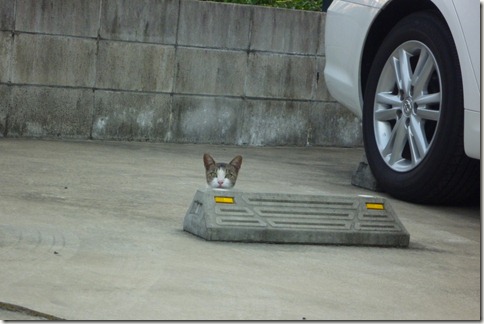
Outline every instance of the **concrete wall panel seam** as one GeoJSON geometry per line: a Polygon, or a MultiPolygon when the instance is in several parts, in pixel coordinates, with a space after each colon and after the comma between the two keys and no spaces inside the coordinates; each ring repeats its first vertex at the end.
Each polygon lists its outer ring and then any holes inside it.
{"type": "Polygon", "coordinates": [[[80,1],[44,0],[2,0],[0,7],[0,136],[88,138],[92,139],[156,141],[160,142],[247,145],[291,145],[358,146],[362,144],[361,123],[330,96],[323,77],[325,63],[324,42],[325,13],[190,0],[98,0],[80,1]]]}

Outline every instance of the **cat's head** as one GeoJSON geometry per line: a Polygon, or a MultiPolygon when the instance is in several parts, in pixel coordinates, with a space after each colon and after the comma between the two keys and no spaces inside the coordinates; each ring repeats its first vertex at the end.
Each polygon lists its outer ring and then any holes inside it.
{"type": "Polygon", "coordinates": [[[215,188],[228,189],[232,188],[235,184],[237,179],[238,173],[241,167],[242,161],[242,157],[238,155],[228,163],[216,163],[212,157],[209,154],[205,153],[203,157],[203,160],[206,172],[206,177],[207,183],[210,187],[215,188]]]}

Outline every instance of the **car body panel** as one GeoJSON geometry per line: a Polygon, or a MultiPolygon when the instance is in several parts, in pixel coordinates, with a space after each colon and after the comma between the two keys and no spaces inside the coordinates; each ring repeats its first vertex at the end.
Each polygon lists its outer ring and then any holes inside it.
{"type": "Polygon", "coordinates": [[[366,6],[376,8],[381,8],[389,1],[387,0],[344,0],[347,2],[354,3],[354,4],[366,6]]]}
{"type": "MultiPolygon", "coordinates": [[[[383,8],[392,0],[334,0],[327,12],[325,31],[326,65],[324,73],[327,86],[329,91],[334,98],[345,106],[361,119],[363,103],[363,89],[361,89],[361,68],[362,54],[371,25],[379,14],[384,14],[383,8]]],[[[479,20],[480,10],[478,0],[457,1],[453,0],[432,0],[433,4],[437,7],[449,25],[457,50],[463,79],[465,116],[464,121],[464,131],[465,153],[472,158],[480,158],[480,123],[475,121],[480,119],[480,35],[479,20]]]]}
{"type": "Polygon", "coordinates": [[[481,121],[480,116],[480,112],[473,111],[467,108],[464,112],[464,147],[465,151],[468,156],[476,159],[480,159],[480,150],[481,146],[480,137],[480,125],[481,121]]]}
{"type": "MultiPolygon", "coordinates": [[[[467,52],[470,57],[470,64],[471,64],[475,79],[475,83],[467,85],[470,88],[472,84],[476,86],[475,90],[480,92],[480,24],[479,26],[480,18],[479,2],[475,1],[476,3],[475,9],[465,4],[465,1],[458,1],[453,3],[459,19],[462,35],[465,41],[465,46],[468,50],[467,52]]],[[[469,105],[468,109],[476,111],[480,111],[480,105],[478,101],[469,105]]]]}
{"type": "Polygon", "coordinates": [[[333,97],[340,102],[361,119],[362,115],[362,98],[359,75],[361,58],[367,31],[371,25],[379,10],[378,8],[361,5],[348,1],[334,1],[329,8],[326,18],[325,40],[326,62],[324,73],[326,82],[328,89],[333,97]],[[350,11],[351,14],[342,14],[350,11]]]}

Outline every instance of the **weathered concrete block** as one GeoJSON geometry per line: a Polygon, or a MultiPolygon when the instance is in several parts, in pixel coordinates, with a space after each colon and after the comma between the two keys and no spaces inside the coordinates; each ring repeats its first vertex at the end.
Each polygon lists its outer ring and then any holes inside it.
{"type": "Polygon", "coordinates": [[[308,139],[309,144],[313,145],[334,146],[353,147],[362,145],[362,138],[361,121],[346,109],[337,103],[333,102],[325,103],[313,103],[309,112],[309,119],[308,130],[309,134],[308,139]]]}
{"type": "Polygon", "coordinates": [[[69,86],[94,87],[96,63],[95,65],[96,44],[96,40],[65,37],[24,34],[20,34],[14,38],[12,65],[12,74],[11,78],[13,83],[69,86]]]}
{"type": "Polygon", "coordinates": [[[384,198],[364,196],[339,196],[241,192],[237,190],[217,190],[207,189],[197,191],[186,213],[183,224],[183,229],[208,241],[226,241],[254,243],[326,244],[401,247],[409,247],[410,235],[398,218],[389,201],[384,198]]]}
{"type": "Polygon", "coordinates": [[[84,107],[84,89],[91,91],[91,109],[81,108],[91,120],[89,134],[96,138],[103,138],[259,145],[332,145],[355,146],[361,143],[360,124],[351,114],[338,110],[326,87],[323,74],[325,64],[323,35],[325,14],[321,13],[208,2],[195,0],[98,0],[86,1],[64,0],[2,0],[0,6],[0,82],[13,88],[3,88],[0,94],[11,98],[0,110],[0,132],[16,135],[39,136],[87,133],[84,129],[76,130],[74,125],[82,124],[80,115],[59,107],[72,107],[74,101],[84,107]],[[56,92],[50,87],[71,88],[81,92],[56,92]],[[11,113],[13,127],[3,126],[11,113]],[[34,95],[41,96],[45,103],[34,102],[34,95]],[[74,117],[72,124],[63,118],[74,117]],[[57,100],[50,97],[55,94],[61,95],[57,100]],[[53,118],[54,112],[65,115],[53,118]],[[19,93],[23,93],[28,97],[21,99],[19,93]],[[42,117],[47,112],[53,116],[42,117]],[[26,112],[31,103],[32,111],[26,112]]]}
{"type": "Polygon", "coordinates": [[[352,176],[351,181],[352,185],[379,192],[382,192],[383,190],[378,183],[372,172],[370,168],[365,154],[363,154],[362,158],[357,168],[354,172],[352,176]]]}
{"type": "Polygon", "coordinates": [[[318,71],[318,61],[315,57],[295,56],[291,56],[275,54],[259,53],[251,53],[249,56],[249,62],[245,92],[246,96],[251,97],[278,98],[307,100],[315,98],[318,90],[317,84],[323,76],[322,71],[318,71]]]}
{"type": "Polygon", "coordinates": [[[175,51],[174,47],[154,44],[147,44],[123,42],[100,41],[99,46],[96,87],[107,89],[115,89],[145,91],[171,92],[173,85],[175,55],[175,51]]]}
{"type": "Polygon", "coordinates": [[[239,124],[242,119],[244,103],[243,99],[236,99],[216,97],[174,96],[173,105],[173,125],[171,134],[166,140],[181,143],[202,143],[225,144],[231,144],[235,143],[238,136],[239,128],[239,124]]]}
{"type": "Polygon", "coordinates": [[[7,131],[7,124],[6,126],[8,112],[9,112],[11,104],[11,89],[13,89],[9,86],[4,85],[0,85],[0,137],[2,137],[6,135],[7,131]]]}
{"type": "Polygon", "coordinates": [[[18,0],[16,8],[16,19],[15,26],[16,30],[29,32],[92,37],[96,37],[99,29],[99,16],[100,0],[79,1],[73,0],[39,0],[35,1],[27,0],[18,0]]]}
{"type": "Polygon", "coordinates": [[[12,36],[11,32],[0,32],[0,82],[6,82],[10,81],[10,65],[12,42],[12,36]]]}
{"type": "Polygon", "coordinates": [[[92,119],[93,95],[92,90],[82,89],[75,89],[44,87],[18,86],[12,86],[12,107],[9,114],[8,131],[8,136],[19,136],[36,137],[41,136],[60,137],[89,138],[92,119]]]}
{"type": "Polygon", "coordinates": [[[325,57],[318,57],[314,60],[316,60],[316,82],[313,83],[314,86],[313,91],[313,96],[315,96],[310,99],[325,101],[335,101],[331,96],[327,88],[324,76],[325,57]]]}
{"type": "Polygon", "coordinates": [[[240,96],[244,94],[245,75],[247,74],[247,57],[246,53],[237,51],[229,51],[202,49],[185,48],[179,47],[177,51],[177,72],[175,92],[185,94],[205,94],[235,96],[240,96]]]}
{"type": "Polygon", "coordinates": [[[257,8],[254,12],[253,25],[251,35],[251,42],[250,49],[253,50],[301,54],[318,54],[321,50],[320,43],[322,40],[320,36],[324,21],[323,19],[324,15],[322,12],[300,11],[295,12],[294,10],[266,8],[257,8]]]}
{"type": "Polygon", "coordinates": [[[326,21],[326,12],[322,12],[324,13],[321,13],[321,28],[322,28],[319,33],[319,36],[315,36],[319,38],[317,54],[320,55],[325,55],[325,45],[324,28],[326,21]]]}
{"type": "Polygon", "coordinates": [[[170,123],[171,101],[170,95],[146,93],[120,92],[103,91],[95,91],[95,107],[92,130],[92,138],[97,139],[138,140],[164,140],[169,128],[170,123]]]}
{"type": "Polygon", "coordinates": [[[111,0],[102,2],[100,36],[105,39],[134,41],[154,43],[171,44],[175,44],[176,40],[176,31],[179,1],[177,0],[139,0],[135,1],[129,0],[111,0]]]}
{"type": "Polygon", "coordinates": [[[190,1],[186,0],[180,2],[180,18],[178,36],[178,45],[185,45],[203,47],[211,47],[229,49],[248,49],[249,43],[250,24],[252,13],[252,6],[248,6],[229,4],[224,4],[196,1],[190,1]]]}
{"type": "Polygon", "coordinates": [[[242,145],[247,145],[262,146],[267,145],[271,146],[280,145],[298,145],[302,146],[306,145],[308,133],[308,115],[311,104],[305,102],[283,101],[257,100],[248,100],[248,104],[245,110],[243,121],[241,126],[242,130],[237,144],[242,145]]]}
{"type": "Polygon", "coordinates": [[[0,30],[13,30],[14,28],[15,14],[15,0],[3,0],[1,1],[0,2],[0,30]]]}

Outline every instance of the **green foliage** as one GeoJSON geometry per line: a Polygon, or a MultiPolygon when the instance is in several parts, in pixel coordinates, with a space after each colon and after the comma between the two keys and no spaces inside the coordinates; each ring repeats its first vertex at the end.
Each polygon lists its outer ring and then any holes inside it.
{"type": "MultiPolygon", "coordinates": [[[[323,0],[208,0],[210,1],[229,3],[247,4],[254,5],[259,5],[275,7],[282,8],[304,10],[321,11],[323,0]]],[[[207,0],[201,0],[206,2],[207,0]]]]}

